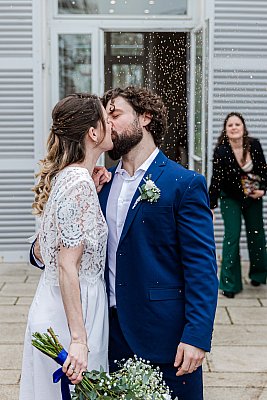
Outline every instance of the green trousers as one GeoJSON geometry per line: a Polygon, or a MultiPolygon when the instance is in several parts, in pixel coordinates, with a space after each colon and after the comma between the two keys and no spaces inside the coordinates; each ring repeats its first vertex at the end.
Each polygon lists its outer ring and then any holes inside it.
{"type": "Polygon", "coordinates": [[[267,269],[267,259],[265,235],[263,221],[263,210],[262,199],[254,200],[250,198],[241,201],[222,195],[220,204],[222,216],[224,221],[224,228],[225,230],[223,244],[222,261],[220,279],[220,289],[236,293],[242,291],[242,279],[240,257],[240,250],[239,246],[242,220],[242,214],[244,219],[245,223],[250,263],[249,278],[261,283],[266,283],[267,269]]]}

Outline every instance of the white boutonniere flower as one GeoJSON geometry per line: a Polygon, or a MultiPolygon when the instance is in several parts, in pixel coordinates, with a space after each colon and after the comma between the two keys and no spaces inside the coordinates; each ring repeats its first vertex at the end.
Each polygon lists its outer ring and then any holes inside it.
{"type": "Polygon", "coordinates": [[[140,195],[136,200],[132,208],[133,210],[139,202],[143,200],[150,202],[150,203],[157,202],[160,197],[160,190],[151,179],[151,175],[149,175],[143,179],[145,183],[142,186],[138,188],[140,192],[140,195]]]}

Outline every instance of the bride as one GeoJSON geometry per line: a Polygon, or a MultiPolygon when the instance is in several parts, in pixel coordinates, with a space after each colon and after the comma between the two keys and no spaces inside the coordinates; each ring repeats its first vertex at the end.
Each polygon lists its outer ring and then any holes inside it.
{"type": "Polygon", "coordinates": [[[37,331],[43,333],[51,326],[59,336],[63,345],[68,351],[68,356],[63,366],[63,370],[74,385],[82,381],[82,372],[86,370],[99,369],[101,364],[107,371],[108,365],[108,314],[104,275],[107,234],[107,226],[101,211],[95,186],[92,175],[97,160],[103,152],[112,149],[111,127],[107,119],[107,115],[98,97],[82,93],[70,95],[57,103],[52,112],[53,123],[48,140],[46,157],[43,161],[38,184],[34,187],[35,199],[33,206],[34,213],[40,216],[39,240],[41,253],[45,266],[29,312],[25,338],[19,400],[61,400],[60,385],[52,383],[52,375],[56,367],[55,362],[40,352],[31,345],[32,333],[37,331]]]}

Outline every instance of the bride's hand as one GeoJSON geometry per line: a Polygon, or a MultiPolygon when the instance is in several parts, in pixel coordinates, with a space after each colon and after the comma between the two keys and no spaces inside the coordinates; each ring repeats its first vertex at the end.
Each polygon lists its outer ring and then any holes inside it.
{"type": "Polygon", "coordinates": [[[87,345],[82,343],[72,342],[70,345],[68,355],[63,365],[62,369],[71,382],[71,383],[75,385],[81,382],[83,378],[82,373],[87,370],[88,354],[88,349],[87,345]]]}
{"type": "Polygon", "coordinates": [[[98,194],[101,190],[104,184],[110,181],[112,176],[111,172],[108,171],[105,167],[101,166],[96,166],[93,171],[92,177],[96,187],[97,192],[98,194]]]}

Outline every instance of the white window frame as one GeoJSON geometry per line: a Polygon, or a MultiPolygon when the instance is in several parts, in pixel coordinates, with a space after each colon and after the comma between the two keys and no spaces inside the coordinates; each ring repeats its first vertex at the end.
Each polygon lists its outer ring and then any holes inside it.
{"type": "Polygon", "coordinates": [[[179,27],[181,22],[185,23],[188,21],[197,19],[199,15],[199,4],[196,5],[196,0],[187,0],[187,15],[176,15],[175,18],[170,15],[158,15],[154,16],[142,15],[139,14],[135,15],[125,15],[103,14],[58,14],[58,0],[47,0],[51,3],[51,8],[53,11],[53,17],[59,19],[72,19],[74,18],[83,20],[84,19],[93,21],[95,20],[97,21],[102,20],[103,25],[107,20],[107,23],[115,19],[120,20],[120,26],[121,28],[125,29],[125,27],[121,25],[126,20],[126,25],[129,26],[129,23],[134,22],[134,28],[136,25],[136,20],[145,21],[145,26],[148,27],[151,25],[158,26],[159,21],[162,20],[169,25],[169,21],[175,19],[175,21],[179,20],[179,27]]]}
{"type": "Polygon", "coordinates": [[[76,22],[64,21],[58,21],[51,29],[51,74],[53,77],[53,84],[51,90],[51,95],[52,103],[55,104],[59,99],[59,61],[58,42],[58,38],[60,34],[78,34],[91,35],[91,56],[92,78],[92,87],[91,92],[98,95],[101,93],[101,89],[103,89],[103,76],[98,66],[102,64],[103,54],[103,45],[102,48],[102,52],[98,45],[101,41],[99,37],[100,33],[99,29],[89,26],[89,22],[81,21],[78,25],[76,22]]]}
{"type": "MultiPolygon", "coordinates": [[[[205,24],[201,24],[191,31],[190,40],[191,44],[190,49],[190,99],[189,116],[188,127],[189,125],[188,133],[189,147],[188,145],[189,153],[189,169],[194,169],[194,162],[201,162],[201,173],[206,176],[207,172],[207,159],[208,153],[207,149],[208,143],[207,144],[208,139],[206,136],[206,130],[209,128],[206,125],[205,106],[206,106],[205,102],[209,100],[207,95],[205,84],[205,76],[204,76],[206,68],[210,68],[206,63],[207,59],[206,54],[206,50],[205,46],[206,42],[209,38],[206,37],[206,28],[205,24]],[[203,74],[202,81],[202,94],[201,117],[201,157],[195,154],[194,148],[195,140],[195,93],[196,81],[195,77],[196,71],[195,67],[196,63],[196,34],[200,32],[202,30],[203,43],[202,52],[202,70],[203,74]]],[[[209,70],[207,73],[209,77],[209,70]]]]}

